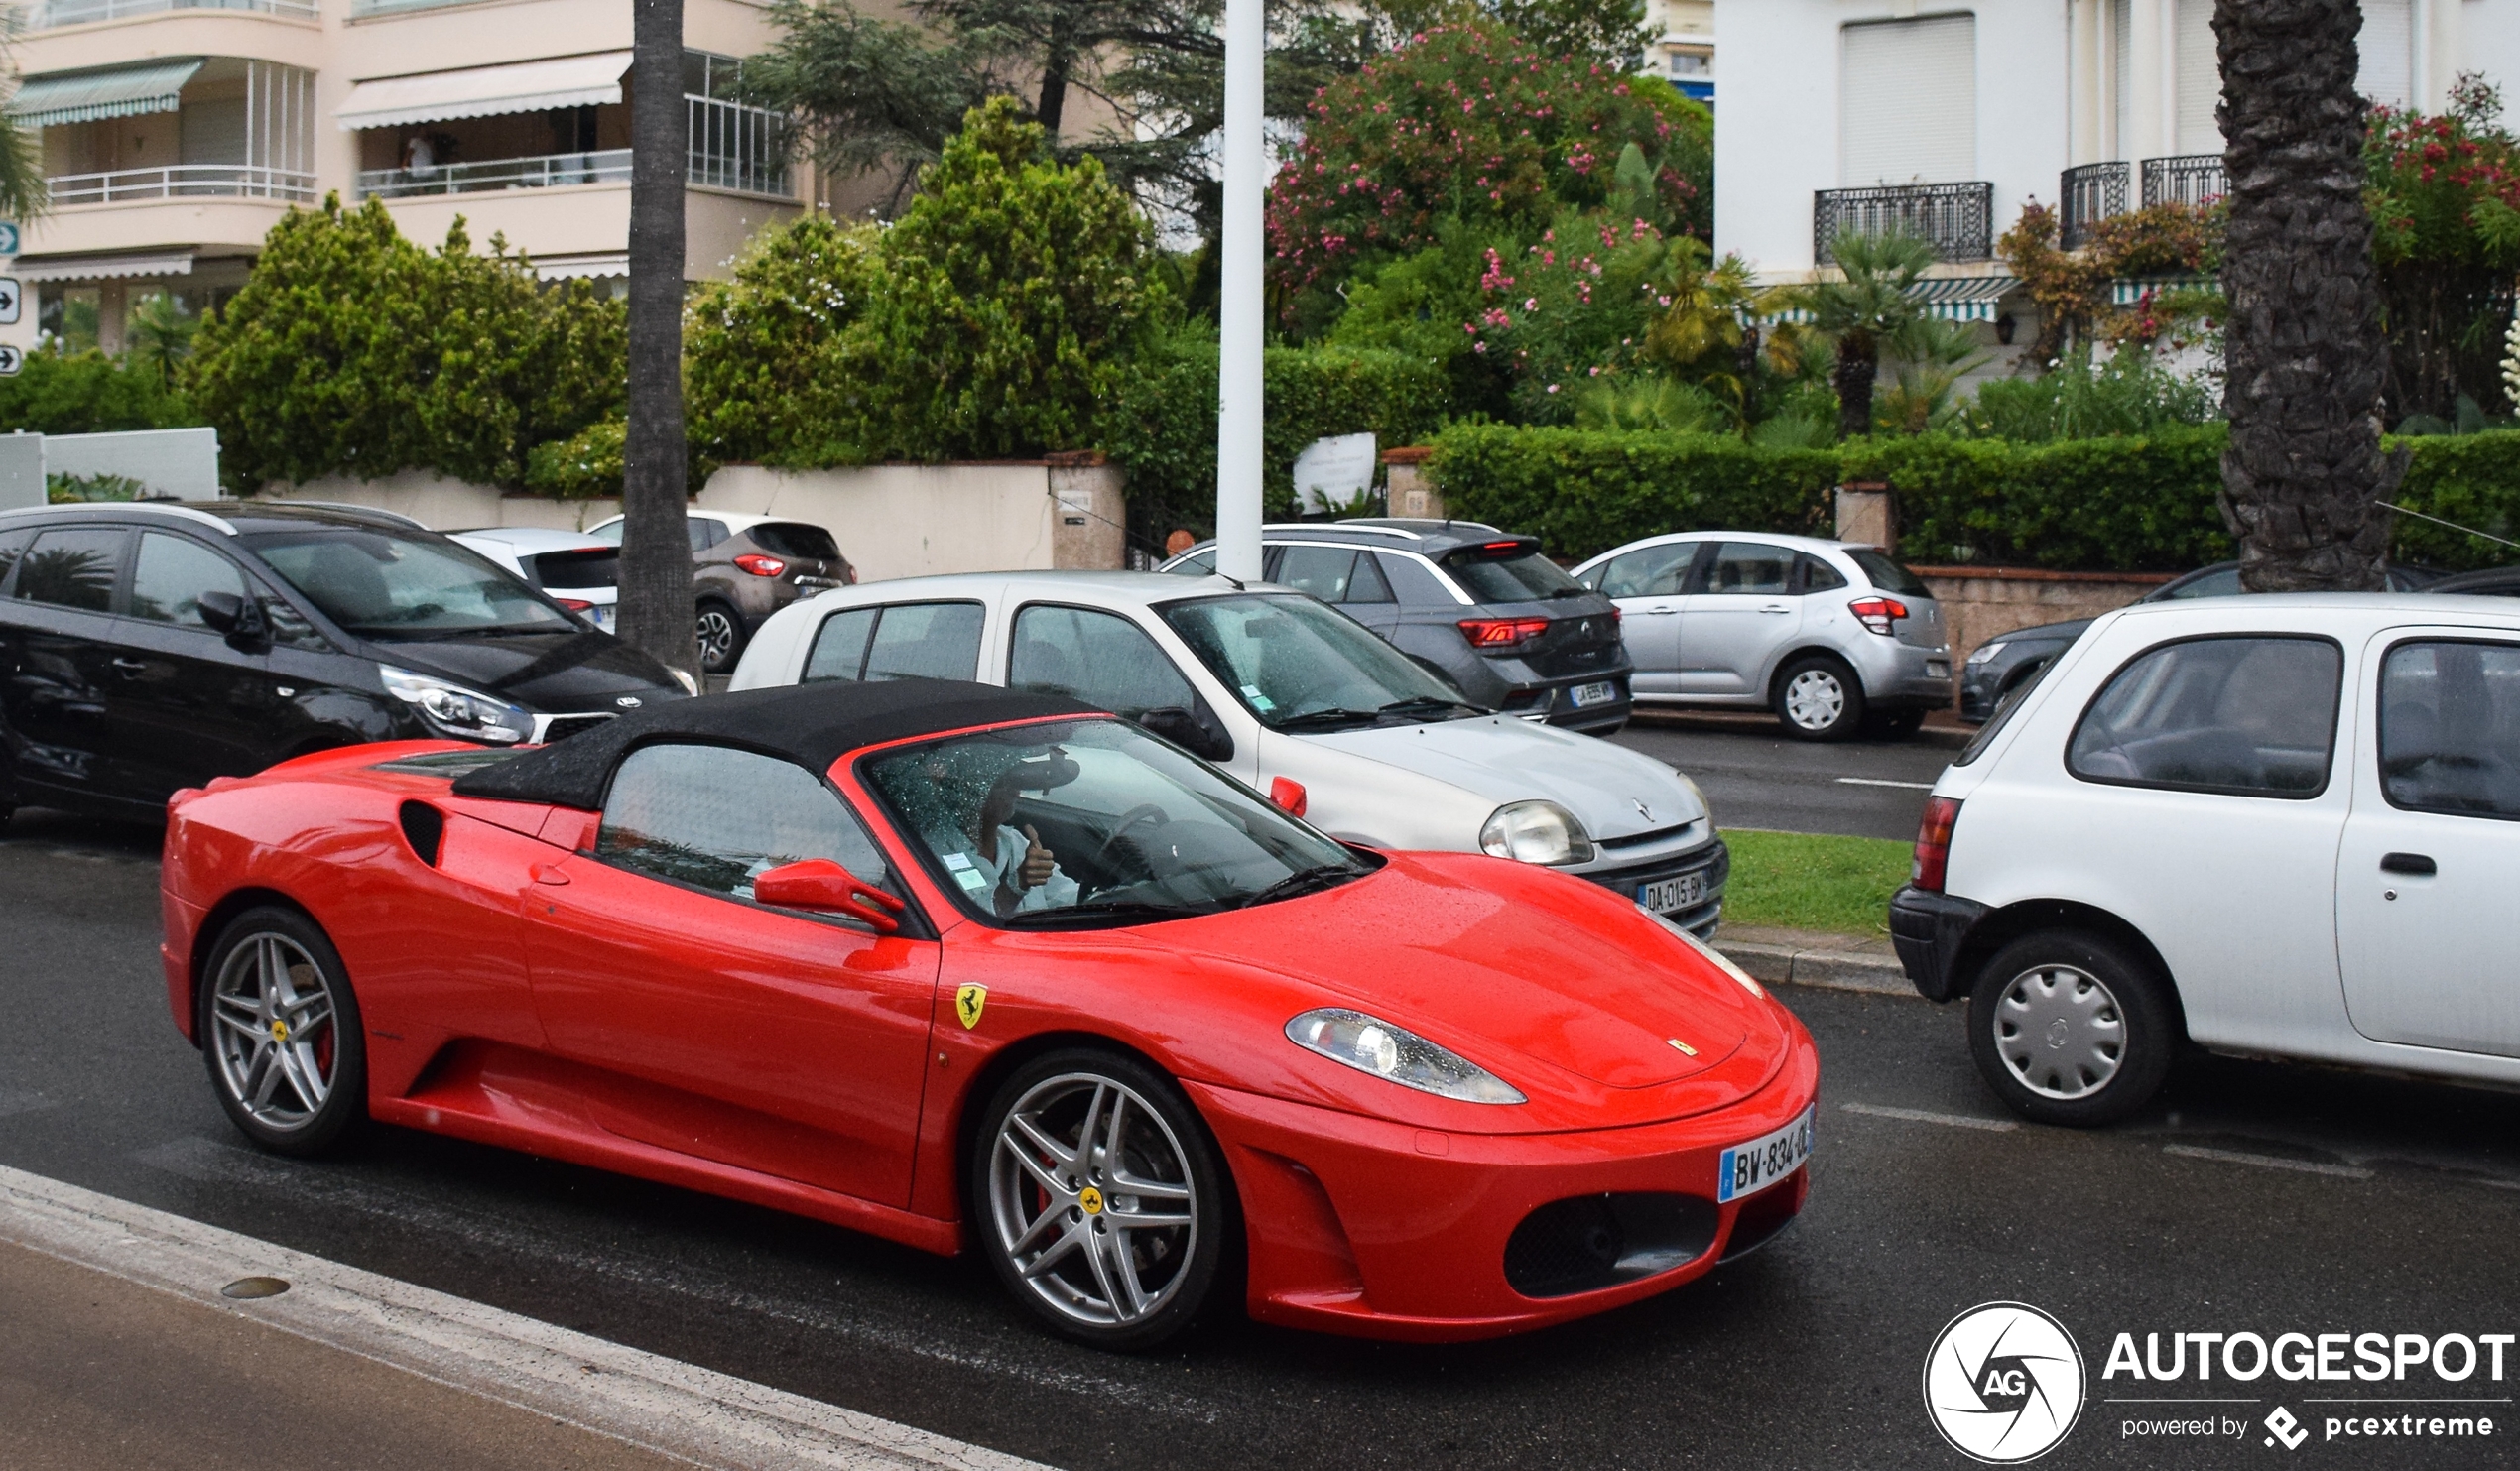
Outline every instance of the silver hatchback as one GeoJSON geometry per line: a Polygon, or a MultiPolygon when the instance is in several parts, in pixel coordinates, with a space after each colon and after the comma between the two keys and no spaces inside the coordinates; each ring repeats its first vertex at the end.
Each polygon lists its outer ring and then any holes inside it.
{"type": "Polygon", "coordinates": [[[1574,569],[1575,580],[1612,598],[1621,611],[1635,707],[1770,707],[1793,736],[1814,740],[1840,740],[1862,731],[1896,737],[1912,734],[1932,708],[1950,706],[1954,694],[1943,613],[1922,579],[1873,548],[1813,538],[1705,530],[1640,540],[1598,555],[1574,569]]]}

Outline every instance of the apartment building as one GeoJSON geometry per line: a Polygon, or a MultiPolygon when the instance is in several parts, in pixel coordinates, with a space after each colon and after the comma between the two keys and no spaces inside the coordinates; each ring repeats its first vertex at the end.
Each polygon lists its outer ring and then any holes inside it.
{"type": "MultiPolygon", "coordinates": [[[[2167,200],[2198,201],[2226,191],[2215,112],[2220,86],[2209,0],[1993,0],[1970,9],[1936,9],[1913,0],[1713,0],[1733,81],[1716,136],[1716,248],[1743,254],[1769,282],[1809,280],[1829,270],[1828,243],[1845,226],[1869,233],[1897,224],[1934,240],[1944,260],[1925,289],[1938,315],[1988,324],[1989,346],[2012,340],[2031,308],[1994,255],[1994,243],[2030,199],[2061,205],[2067,243],[2076,245],[2098,219],[2167,200]]],[[[2474,70],[2503,85],[2520,84],[2520,0],[2363,0],[2359,81],[2366,96],[2395,105],[2440,110],[2457,74],[2474,70]]]]}
{"type": "MultiPolygon", "coordinates": [[[[37,0],[23,8],[16,61],[24,79],[9,109],[19,126],[40,129],[53,209],[26,226],[11,274],[23,283],[28,307],[0,340],[30,346],[43,328],[118,351],[132,304],[164,292],[197,312],[239,288],[269,229],[293,206],[378,197],[410,239],[434,247],[460,214],[478,250],[496,233],[531,256],[542,276],[627,280],[631,7],[622,0],[37,0]]],[[[775,39],[764,8],[747,0],[686,0],[685,103],[690,115],[687,275],[719,278],[750,234],[805,207],[808,171],[788,160],[774,116],[731,100],[739,61],[775,39]]]]}
{"type": "Polygon", "coordinates": [[[1715,101],[1714,55],[1714,0],[1647,0],[1646,24],[1654,39],[1647,48],[1646,69],[1667,79],[1684,94],[1711,106],[1715,101]]]}

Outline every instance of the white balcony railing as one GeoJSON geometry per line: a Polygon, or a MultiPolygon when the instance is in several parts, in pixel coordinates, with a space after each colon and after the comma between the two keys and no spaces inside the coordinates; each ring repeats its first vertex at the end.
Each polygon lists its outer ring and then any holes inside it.
{"type": "Polygon", "coordinates": [[[631,150],[617,149],[436,166],[424,170],[394,169],[361,171],[355,179],[357,196],[393,198],[624,182],[630,178],[631,150]]]}
{"type": "Polygon", "coordinates": [[[311,22],[319,20],[319,6],[307,0],[43,0],[25,8],[28,30],[36,31],[179,10],[213,10],[246,11],[311,22]]]}
{"type": "Polygon", "coordinates": [[[52,177],[48,180],[51,201],[57,205],[115,203],[181,198],[223,197],[267,198],[305,202],[316,197],[313,174],[246,165],[182,165],[52,177]]]}

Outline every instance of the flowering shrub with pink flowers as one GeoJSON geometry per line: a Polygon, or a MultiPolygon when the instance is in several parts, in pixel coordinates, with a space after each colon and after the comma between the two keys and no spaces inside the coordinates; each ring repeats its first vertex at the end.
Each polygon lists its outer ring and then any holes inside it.
{"type": "Polygon", "coordinates": [[[1459,327],[1472,351],[1500,364],[1511,380],[1514,418],[1533,425],[1573,423],[1576,399],[1595,381],[1633,371],[1642,363],[1648,329],[1672,306],[1668,278],[1672,242],[1644,219],[1618,220],[1601,211],[1563,214],[1537,241],[1515,254],[1490,246],[1478,285],[1484,306],[1459,327]]]}
{"type": "Polygon", "coordinates": [[[1711,212],[1707,169],[1711,133],[1706,112],[1656,78],[1635,78],[1577,60],[1551,60],[1506,29],[1475,23],[1429,29],[1389,56],[1323,89],[1310,108],[1304,142],[1273,182],[1266,214],[1271,269],[1281,306],[1292,314],[1297,298],[1328,290],[1363,266],[1415,252],[1434,243],[1447,219],[1497,227],[1529,239],[1567,208],[1599,207],[1610,195],[1621,151],[1634,142],[1652,164],[1658,213],[1679,228],[1703,235],[1711,212]]]}
{"type": "Polygon", "coordinates": [[[2375,105],[2367,117],[2365,148],[2366,197],[2374,222],[2374,248],[2392,360],[2383,395],[2392,424],[2411,414],[2446,420],[2458,416],[2457,402],[2465,397],[2488,416],[2503,412],[2508,400],[2499,376],[2499,341],[2512,316],[2512,276],[2520,267],[2520,141],[2502,124],[2498,90],[2471,73],[2454,84],[2448,109],[2438,116],[2375,105]]]}

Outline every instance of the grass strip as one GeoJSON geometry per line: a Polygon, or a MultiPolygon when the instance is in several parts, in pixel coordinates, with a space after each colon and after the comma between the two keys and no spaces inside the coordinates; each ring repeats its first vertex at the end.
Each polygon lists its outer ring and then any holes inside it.
{"type": "Polygon", "coordinates": [[[1886,932],[1886,908],[1892,893],[1909,878],[1913,845],[1895,840],[1735,828],[1722,833],[1731,850],[1732,866],[1723,906],[1723,923],[1876,935],[1886,932]]]}

